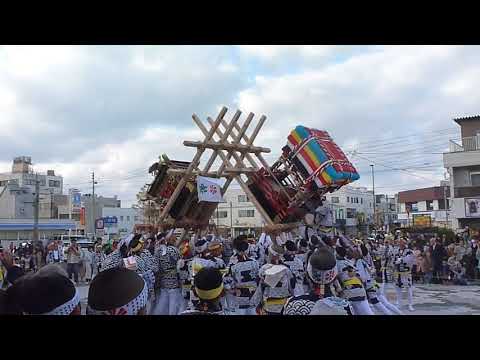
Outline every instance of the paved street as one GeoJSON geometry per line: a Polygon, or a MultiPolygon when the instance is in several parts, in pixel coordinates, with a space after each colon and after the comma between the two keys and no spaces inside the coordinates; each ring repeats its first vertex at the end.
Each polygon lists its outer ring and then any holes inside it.
{"type": "MultiPolygon", "coordinates": [[[[416,285],[414,291],[414,304],[415,312],[410,312],[407,308],[407,295],[405,291],[401,310],[408,315],[480,315],[480,286],[476,285],[468,286],[457,286],[451,285],[447,286],[441,285],[427,284],[429,285],[416,285]]],[[[82,302],[82,313],[85,313],[88,293],[88,286],[80,286],[78,288],[82,302]]],[[[395,290],[391,287],[387,289],[387,297],[392,303],[395,302],[395,290]]]]}
{"type": "MultiPolygon", "coordinates": [[[[407,293],[404,291],[404,296],[403,305],[401,309],[405,314],[420,315],[463,315],[480,314],[480,286],[476,285],[467,286],[443,285],[430,284],[424,285],[415,285],[414,292],[414,304],[415,312],[410,312],[407,308],[407,293]]],[[[387,289],[387,297],[393,303],[396,298],[395,291],[392,287],[387,289]]]]}

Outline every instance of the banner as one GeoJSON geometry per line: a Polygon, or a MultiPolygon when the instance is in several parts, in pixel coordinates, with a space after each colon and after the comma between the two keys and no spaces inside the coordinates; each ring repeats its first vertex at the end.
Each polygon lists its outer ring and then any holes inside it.
{"type": "Polygon", "coordinates": [[[414,215],[413,218],[413,226],[416,227],[430,227],[431,225],[431,216],[429,215],[414,215]]]}
{"type": "Polygon", "coordinates": [[[480,198],[467,198],[469,199],[465,199],[465,211],[466,217],[480,217],[480,198]]]}
{"type": "Polygon", "coordinates": [[[83,206],[80,210],[80,225],[84,226],[85,224],[85,209],[83,206]]]}
{"type": "Polygon", "coordinates": [[[208,202],[216,202],[218,203],[223,201],[221,190],[221,180],[213,178],[198,176],[197,179],[197,189],[199,202],[203,201],[208,202]]]}

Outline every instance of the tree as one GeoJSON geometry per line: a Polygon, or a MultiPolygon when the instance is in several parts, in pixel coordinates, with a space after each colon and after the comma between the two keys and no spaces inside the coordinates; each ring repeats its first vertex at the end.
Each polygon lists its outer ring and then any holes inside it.
{"type": "Polygon", "coordinates": [[[131,206],[136,209],[139,209],[143,212],[144,222],[149,224],[156,225],[160,223],[159,219],[161,211],[160,203],[159,204],[153,200],[149,199],[147,195],[147,185],[144,185],[136,196],[137,200],[137,204],[131,206]]]}

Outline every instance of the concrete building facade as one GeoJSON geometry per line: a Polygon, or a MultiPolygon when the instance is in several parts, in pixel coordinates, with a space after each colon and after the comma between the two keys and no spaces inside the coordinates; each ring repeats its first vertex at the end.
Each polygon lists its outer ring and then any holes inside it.
{"type": "Polygon", "coordinates": [[[442,226],[450,226],[452,217],[449,208],[449,203],[448,199],[450,195],[448,185],[444,184],[441,186],[398,192],[398,222],[404,227],[419,227],[442,226]]]}
{"type": "Polygon", "coordinates": [[[35,192],[35,183],[37,179],[40,183],[40,194],[63,194],[63,177],[55,174],[55,170],[48,170],[46,174],[33,174],[31,157],[21,156],[23,157],[16,157],[13,161],[12,172],[8,173],[0,173],[0,192],[2,187],[9,183],[15,184],[20,187],[26,187],[30,188],[32,192],[35,192]]]}
{"type": "Polygon", "coordinates": [[[232,229],[235,237],[236,235],[253,233],[258,234],[265,223],[261,215],[250,201],[244,191],[237,184],[232,184],[227,190],[223,197],[225,202],[219,203],[217,210],[213,215],[211,219],[211,223],[215,223],[219,228],[232,229]]]}
{"type": "Polygon", "coordinates": [[[355,187],[347,185],[332,193],[325,194],[327,201],[326,205],[331,207],[335,224],[349,233],[354,233],[358,231],[366,231],[368,226],[370,226],[373,222],[373,192],[364,187],[355,187]]]}
{"type": "Polygon", "coordinates": [[[471,117],[459,118],[453,120],[460,126],[461,134],[461,142],[450,140],[449,152],[443,154],[443,163],[450,176],[450,190],[452,206],[452,226],[455,230],[467,226],[480,231],[480,115],[471,117]]]}
{"type": "Polygon", "coordinates": [[[141,209],[129,208],[107,207],[102,208],[102,217],[117,217],[117,224],[104,229],[103,233],[113,235],[111,236],[121,237],[128,234],[132,232],[136,224],[143,224],[143,212],[141,209]]]}

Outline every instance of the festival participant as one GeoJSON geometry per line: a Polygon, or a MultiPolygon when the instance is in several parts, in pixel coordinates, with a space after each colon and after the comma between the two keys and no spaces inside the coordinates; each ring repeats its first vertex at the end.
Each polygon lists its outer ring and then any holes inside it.
{"type": "Polygon", "coordinates": [[[112,268],[124,267],[128,269],[136,272],[143,277],[147,284],[148,288],[148,296],[151,304],[155,298],[155,291],[154,287],[155,281],[155,268],[146,256],[144,255],[149,252],[143,252],[143,247],[144,243],[141,234],[130,234],[119,242],[119,247],[107,256],[102,263],[100,271],[102,272],[112,268]]]}
{"type": "Polygon", "coordinates": [[[156,305],[153,311],[153,315],[177,315],[180,304],[181,296],[181,292],[177,269],[177,264],[180,257],[179,251],[175,246],[176,238],[175,238],[173,229],[167,233],[163,239],[159,239],[159,245],[155,250],[155,257],[159,267],[159,283],[160,291],[156,305]]]}
{"type": "Polygon", "coordinates": [[[400,302],[402,297],[402,289],[407,288],[408,294],[408,307],[410,311],[414,311],[413,304],[413,291],[412,276],[411,272],[414,261],[415,263],[415,258],[414,254],[412,250],[407,248],[407,244],[405,239],[399,239],[399,247],[395,250],[394,254],[394,261],[395,271],[394,275],[395,281],[395,286],[397,294],[397,299],[396,306],[401,306],[400,302]]]}
{"type": "Polygon", "coordinates": [[[369,306],[366,295],[367,296],[366,292],[356,268],[351,260],[347,259],[347,254],[352,258],[354,254],[354,249],[348,249],[344,246],[338,245],[336,246],[337,262],[337,268],[339,280],[343,290],[342,294],[345,299],[348,300],[352,307],[354,315],[375,315],[369,306]]]}
{"type": "Polygon", "coordinates": [[[28,315],[81,315],[80,298],[74,284],[68,277],[64,270],[57,265],[52,264],[44,267],[36,273],[25,275],[16,282],[9,291],[12,301],[23,314],[28,315]]]}
{"type": "Polygon", "coordinates": [[[102,246],[101,244],[97,244],[95,247],[95,251],[93,254],[93,262],[92,267],[93,265],[92,274],[92,280],[100,271],[102,262],[104,261],[106,256],[103,251],[102,246]]]}
{"type": "Polygon", "coordinates": [[[235,315],[256,315],[255,305],[252,300],[253,296],[257,289],[259,282],[259,266],[257,260],[254,259],[248,256],[248,243],[244,237],[240,236],[234,239],[233,245],[236,252],[233,256],[234,258],[230,263],[227,278],[232,280],[227,284],[229,284],[234,295],[233,301],[229,301],[227,302],[230,307],[232,302],[235,307],[235,315]]]}
{"type": "Polygon", "coordinates": [[[335,314],[344,315],[352,315],[352,310],[348,301],[337,296],[342,289],[336,279],[337,273],[336,260],[332,251],[326,247],[322,247],[315,251],[309,259],[306,272],[306,278],[311,284],[309,293],[302,295],[291,297],[284,306],[282,312],[283,315],[315,315],[326,314],[331,315],[335,314]],[[318,307],[322,307],[322,311],[319,311],[318,307]]]}
{"type": "Polygon", "coordinates": [[[222,302],[221,300],[224,295],[223,277],[221,273],[218,269],[210,267],[206,267],[200,269],[194,278],[194,289],[195,295],[198,300],[193,309],[184,311],[179,315],[226,315],[226,314],[222,306],[222,302]]]}
{"type": "Polygon", "coordinates": [[[380,249],[381,259],[381,265],[382,281],[380,290],[381,294],[385,295],[385,289],[388,283],[393,283],[393,257],[394,259],[393,252],[394,254],[393,237],[389,236],[385,238],[383,247],[380,249]]]}
{"type": "Polygon", "coordinates": [[[87,315],[147,315],[148,287],[144,279],[135,272],[124,268],[111,268],[98,274],[92,281],[89,289],[88,298],[87,315]]]}
{"type": "Polygon", "coordinates": [[[285,249],[274,242],[269,248],[267,264],[263,265],[259,271],[260,282],[258,290],[255,295],[254,303],[258,304],[257,307],[257,312],[263,315],[280,315],[284,305],[289,297],[293,296],[293,290],[295,287],[295,278],[289,268],[281,263],[281,256],[285,253],[285,249]]]}
{"type": "Polygon", "coordinates": [[[187,309],[191,307],[191,302],[192,280],[190,276],[192,272],[192,268],[193,252],[188,241],[186,241],[181,244],[179,248],[179,252],[181,257],[178,261],[177,266],[177,270],[181,287],[181,297],[179,309],[179,313],[183,312],[187,309]]]}
{"type": "Polygon", "coordinates": [[[372,275],[375,271],[367,248],[364,244],[360,244],[359,250],[357,258],[355,262],[355,266],[357,269],[364,286],[366,290],[368,302],[372,305],[375,310],[385,315],[392,315],[393,313],[401,315],[403,313],[387,300],[384,295],[380,294],[378,290],[380,288],[372,275]]]}
{"type": "Polygon", "coordinates": [[[283,264],[287,266],[295,277],[296,281],[295,280],[294,296],[303,295],[305,290],[304,289],[303,284],[305,280],[305,274],[303,261],[298,256],[297,251],[297,247],[294,241],[288,240],[285,245],[286,250],[282,260],[283,264]]]}

